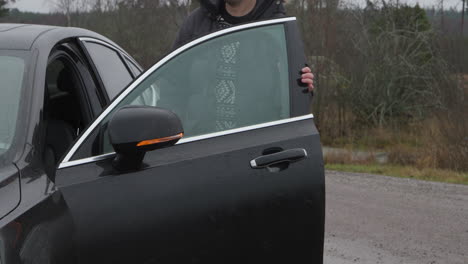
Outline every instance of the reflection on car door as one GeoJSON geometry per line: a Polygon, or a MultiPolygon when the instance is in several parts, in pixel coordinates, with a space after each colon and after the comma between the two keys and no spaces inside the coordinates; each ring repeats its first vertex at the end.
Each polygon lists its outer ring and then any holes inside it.
{"type": "Polygon", "coordinates": [[[93,64],[97,71],[108,95],[111,100],[125,88],[133,79],[133,71],[131,74],[130,70],[124,61],[123,56],[117,49],[106,43],[88,38],[82,38],[81,40],[89,55],[93,64]]]}
{"type": "Polygon", "coordinates": [[[247,24],[213,33],[179,48],[142,75],[122,93],[84,133],[62,162],[57,173],[56,183],[68,205],[74,220],[82,263],[322,263],[324,226],[324,175],[321,149],[318,132],[308,111],[311,97],[298,86],[299,71],[306,62],[294,17],[247,24]],[[108,120],[117,109],[128,104],[144,104],[167,108],[177,113],[182,121],[187,136],[175,146],[147,153],[141,170],[123,173],[116,171],[112,166],[113,154],[105,132],[108,120]],[[151,90],[155,97],[146,104],[140,97],[151,90]],[[181,67],[187,69],[188,75],[180,77],[181,67]]]}

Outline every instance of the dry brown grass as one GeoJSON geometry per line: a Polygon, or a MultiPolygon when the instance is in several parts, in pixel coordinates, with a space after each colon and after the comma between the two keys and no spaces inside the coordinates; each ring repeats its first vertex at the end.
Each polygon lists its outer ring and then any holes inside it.
{"type": "Polygon", "coordinates": [[[326,169],[332,170],[362,173],[367,173],[391,176],[395,177],[410,178],[421,180],[434,181],[468,185],[468,172],[457,172],[449,170],[426,168],[421,169],[410,166],[389,165],[373,164],[362,165],[356,164],[326,164],[326,169]]]}
{"type": "Polygon", "coordinates": [[[375,163],[375,157],[372,153],[369,155],[364,157],[362,156],[357,156],[353,154],[352,150],[345,150],[345,151],[337,153],[327,153],[327,155],[324,155],[324,163],[327,164],[362,164],[362,165],[375,163]]]}
{"type": "Polygon", "coordinates": [[[460,80],[456,89],[448,89],[441,96],[441,101],[445,107],[434,108],[432,112],[423,120],[396,120],[392,124],[388,124],[383,127],[371,127],[358,124],[351,111],[342,111],[336,104],[330,103],[322,112],[319,124],[323,145],[347,149],[349,153],[333,153],[324,158],[328,164],[367,164],[375,162],[375,158],[366,160],[353,158],[352,151],[358,150],[371,151],[384,151],[388,153],[389,164],[414,167],[418,169],[443,169],[461,172],[468,172],[468,74],[456,77],[460,80]]]}
{"type": "Polygon", "coordinates": [[[331,154],[324,155],[324,163],[327,164],[349,164],[353,163],[352,161],[351,154],[347,153],[345,154],[341,153],[339,154],[335,153],[331,153],[331,154]]]}
{"type": "Polygon", "coordinates": [[[451,115],[443,114],[427,120],[415,126],[410,133],[401,136],[407,138],[404,140],[397,140],[394,145],[388,147],[389,157],[389,162],[392,164],[407,166],[415,166],[420,169],[425,168],[431,168],[448,169],[456,171],[468,171],[468,120],[460,114],[456,116],[452,113],[451,115]],[[416,144],[407,144],[411,142],[416,144]]]}
{"type": "Polygon", "coordinates": [[[468,171],[468,114],[462,111],[451,111],[438,113],[429,119],[420,122],[409,124],[405,127],[395,128],[373,128],[357,130],[348,133],[348,136],[335,138],[323,136],[326,132],[322,130],[322,137],[325,137],[324,144],[339,147],[348,150],[338,153],[329,153],[325,158],[325,162],[329,164],[370,164],[376,161],[372,156],[367,159],[356,159],[351,153],[356,150],[366,150],[372,152],[381,150],[388,153],[388,160],[390,164],[405,166],[411,166],[421,169],[427,168],[436,169],[446,169],[456,171],[468,171]]]}
{"type": "Polygon", "coordinates": [[[407,166],[408,165],[415,165],[422,157],[421,152],[416,149],[417,148],[411,147],[400,143],[398,144],[397,144],[389,150],[389,161],[391,164],[407,166]]]}

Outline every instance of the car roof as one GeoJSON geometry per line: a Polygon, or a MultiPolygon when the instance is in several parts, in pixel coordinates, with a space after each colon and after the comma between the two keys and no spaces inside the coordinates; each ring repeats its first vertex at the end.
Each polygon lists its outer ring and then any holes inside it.
{"type": "Polygon", "coordinates": [[[56,38],[60,38],[60,36],[67,37],[73,36],[92,37],[108,40],[104,37],[91,31],[79,28],[65,27],[42,25],[20,24],[8,24],[0,23],[0,49],[9,50],[30,50],[36,41],[43,36],[52,35],[56,38]]]}
{"type": "Polygon", "coordinates": [[[29,50],[34,42],[40,35],[45,33],[51,30],[57,29],[58,27],[38,25],[16,24],[0,24],[0,49],[29,50]]]}

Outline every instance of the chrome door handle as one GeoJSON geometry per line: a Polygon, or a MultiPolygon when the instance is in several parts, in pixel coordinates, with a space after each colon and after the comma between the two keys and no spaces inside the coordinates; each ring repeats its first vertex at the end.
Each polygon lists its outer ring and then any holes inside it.
{"type": "Polygon", "coordinates": [[[250,161],[251,168],[258,169],[268,167],[278,163],[288,162],[289,163],[295,162],[303,159],[307,157],[307,151],[302,148],[296,148],[275,153],[258,157],[250,161]]]}

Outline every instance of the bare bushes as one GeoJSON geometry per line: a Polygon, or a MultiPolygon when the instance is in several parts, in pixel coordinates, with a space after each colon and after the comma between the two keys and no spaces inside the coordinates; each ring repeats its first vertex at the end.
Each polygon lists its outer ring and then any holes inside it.
{"type": "Polygon", "coordinates": [[[465,103],[464,112],[459,112],[453,109],[434,113],[434,116],[414,126],[411,133],[407,133],[404,137],[411,137],[416,138],[420,144],[413,146],[402,143],[398,143],[388,148],[389,154],[389,161],[394,164],[415,166],[419,168],[437,168],[448,169],[458,171],[468,171],[468,138],[467,134],[468,128],[468,117],[466,114],[468,109],[465,103]]]}
{"type": "Polygon", "coordinates": [[[393,122],[407,122],[413,120],[425,118],[431,109],[443,107],[439,96],[442,90],[454,87],[450,83],[448,67],[444,61],[438,54],[434,45],[435,35],[423,10],[418,7],[386,7],[381,9],[373,8],[357,14],[356,18],[362,29],[354,41],[354,47],[359,53],[361,64],[352,73],[354,80],[351,84],[349,94],[351,110],[358,116],[362,122],[376,126],[383,126],[393,122]]]}
{"type": "MultiPolygon", "coordinates": [[[[303,12],[298,12],[301,21],[309,22],[302,26],[308,47],[309,58],[317,78],[317,89],[313,106],[313,110],[324,144],[349,149],[382,150],[389,153],[389,160],[392,164],[415,166],[419,168],[442,168],[467,171],[468,111],[466,107],[466,93],[462,88],[468,81],[460,79],[453,65],[447,63],[446,54],[457,54],[459,50],[447,51],[443,45],[445,36],[434,29],[428,19],[425,11],[418,6],[412,7],[401,5],[387,1],[379,6],[369,2],[366,8],[343,7],[330,9],[339,5],[330,5],[320,9],[320,1],[310,0],[310,8],[303,12]]],[[[336,155],[332,154],[327,157],[327,161],[341,163],[356,163],[347,155],[336,155]]]]}
{"type": "Polygon", "coordinates": [[[434,150],[431,154],[435,156],[434,158],[437,163],[435,165],[440,168],[447,168],[462,171],[468,171],[468,108],[466,102],[464,107],[459,109],[450,109],[449,111],[441,113],[437,115],[437,128],[435,131],[434,150]]]}

